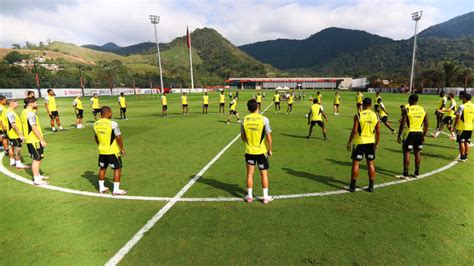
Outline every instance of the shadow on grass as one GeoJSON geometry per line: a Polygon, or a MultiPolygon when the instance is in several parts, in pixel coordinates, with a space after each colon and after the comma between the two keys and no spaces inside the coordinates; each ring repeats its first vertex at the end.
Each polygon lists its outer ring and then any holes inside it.
{"type": "Polygon", "coordinates": [[[297,135],[291,134],[281,133],[281,135],[294,138],[306,139],[306,136],[308,135],[297,135]]]}
{"type": "MultiPolygon", "coordinates": [[[[376,173],[380,173],[385,175],[393,177],[393,176],[401,174],[398,172],[390,170],[389,170],[379,167],[375,163],[376,173]]],[[[337,164],[343,166],[345,166],[349,168],[349,170],[348,174],[350,174],[350,170],[352,166],[352,161],[340,161],[332,159],[325,159],[328,161],[332,163],[337,164]]],[[[360,169],[367,171],[369,169],[365,166],[367,165],[360,164],[360,169]]],[[[400,166],[402,163],[400,160],[400,166]]],[[[401,160],[401,156],[400,159],[401,160]]]]}
{"type": "MultiPolygon", "coordinates": [[[[218,181],[219,180],[210,179],[203,177],[202,177],[196,182],[201,183],[202,183],[215,188],[221,190],[225,191],[232,195],[236,197],[243,197],[246,193],[246,191],[240,186],[235,184],[231,184],[218,181]]],[[[191,180],[195,176],[190,176],[191,180]]]]}
{"type": "MultiPolygon", "coordinates": [[[[99,190],[98,179],[98,174],[94,172],[90,171],[86,171],[80,176],[83,178],[87,180],[97,191],[99,190]]],[[[106,178],[105,182],[105,186],[112,190],[113,188],[113,182],[112,182],[106,178]]]]}
{"type": "Polygon", "coordinates": [[[448,146],[441,145],[432,143],[425,143],[422,145],[430,147],[434,147],[446,149],[456,149],[456,147],[448,146]]]}
{"type": "MultiPolygon", "coordinates": [[[[451,161],[452,160],[455,158],[451,157],[441,154],[427,153],[429,152],[422,151],[421,154],[422,157],[426,157],[442,159],[451,161]]],[[[401,150],[394,149],[390,148],[383,148],[386,150],[393,152],[400,153],[400,157],[401,155],[402,157],[401,153],[402,154],[401,150]]]]}
{"type": "Polygon", "coordinates": [[[287,168],[281,168],[289,174],[298,177],[309,179],[309,180],[319,182],[328,186],[340,189],[344,189],[346,188],[344,187],[348,185],[348,183],[336,179],[332,177],[319,175],[311,173],[299,171],[293,169],[287,168]]]}

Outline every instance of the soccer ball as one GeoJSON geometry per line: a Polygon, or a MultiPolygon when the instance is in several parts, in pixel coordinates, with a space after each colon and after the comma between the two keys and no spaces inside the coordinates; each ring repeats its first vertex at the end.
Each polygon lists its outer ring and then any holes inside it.
{"type": "Polygon", "coordinates": [[[307,114],[305,116],[307,119],[309,115],[307,114]]]}

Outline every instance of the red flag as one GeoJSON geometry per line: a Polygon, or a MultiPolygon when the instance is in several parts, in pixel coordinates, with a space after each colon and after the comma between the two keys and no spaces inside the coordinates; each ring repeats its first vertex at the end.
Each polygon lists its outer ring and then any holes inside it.
{"type": "Polygon", "coordinates": [[[187,36],[186,38],[187,42],[187,46],[189,50],[191,47],[191,39],[188,27],[187,28],[187,36]]]}

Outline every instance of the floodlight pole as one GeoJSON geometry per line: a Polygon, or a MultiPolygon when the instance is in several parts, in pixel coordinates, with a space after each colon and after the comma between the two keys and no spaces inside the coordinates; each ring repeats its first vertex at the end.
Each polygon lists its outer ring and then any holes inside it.
{"type": "Polygon", "coordinates": [[[413,90],[413,82],[415,71],[415,65],[416,51],[417,33],[418,21],[421,19],[422,15],[422,11],[418,11],[420,12],[416,12],[412,13],[412,20],[415,21],[415,26],[414,43],[413,48],[412,63],[410,81],[410,94],[412,94],[413,90]]]}
{"type": "Polygon", "coordinates": [[[157,35],[157,30],[156,26],[160,21],[160,16],[152,15],[149,16],[151,22],[154,26],[155,37],[157,49],[158,66],[159,66],[160,77],[161,93],[165,92],[164,91],[163,79],[162,70],[161,60],[160,53],[159,45],[157,35]]]}

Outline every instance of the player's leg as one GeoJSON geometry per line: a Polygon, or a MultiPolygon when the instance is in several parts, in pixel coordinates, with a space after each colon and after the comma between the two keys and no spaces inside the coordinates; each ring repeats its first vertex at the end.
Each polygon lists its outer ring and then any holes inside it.
{"type": "Polygon", "coordinates": [[[311,137],[314,125],[315,124],[311,122],[309,129],[309,132],[307,138],[310,138],[311,137]]]}
{"type": "Polygon", "coordinates": [[[323,122],[322,121],[320,127],[322,128],[324,139],[327,139],[327,130],[323,122]]]}
{"type": "Polygon", "coordinates": [[[421,151],[420,149],[416,149],[414,150],[415,162],[415,168],[414,177],[418,177],[419,175],[419,171],[421,163],[421,151]]]}
{"type": "Polygon", "coordinates": [[[333,105],[334,115],[338,114],[337,113],[337,106],[335,104],[333,105]]]}
{"type": "Polygon", "coordinates": [[[56,117],[55,115],[55,120],[57,125],[58,125],[60,130],[63,130],[63,127],[62,127],[59,115],[57,115],[56,117]]]}
{"type": "Polygon", "coordinates": [[[8,148],[8,153],[10,161],[10,166],[15,166],[16,164],[14,151],[14,147],[13,147],[10,142],[10,144],[8,148]]]}
{"type": "Polygon", "coordinates": [[[247,192],[246,201],[250,203],[253,201],[253,177],[255,165],[250,163],[248,159],[247,161],[247,168],[246,166],[247,171],[246,180],[247,188],[247,192]]]}
{"type": "Polygon", "coordinates": [[[240,123],[241,122],[238,111],[236,114],[237,122],[240,123]]]}
{"type": "Polygon", "coordinates": [[[466,142],[464,144],[465,147],[464,148],[465,152],[464,153],[464,157],[467,161],[467,159],[469,153],[470,147],[470,143],[466,142]]]}
{"type": "Polygon", "coordinates": [[[393,134],[395,131],[391,126],[388,120],[388,117],[384,117],[384,119],[382,119],[383,124],[389,129],[390,129],[393,134]]]}
{"type": "Polygon", "coordinates": [[[99,187],[99,191],[100,193],[104,193],[110,190],[108,189],[110,188],[105,187],[105,177],[107,168],[105,167],[100,167],[99,170],[98,179],[99,187]]]}
{"type": "Polygon", "coordinates": [[[21,169],[26,169],[30,168],[30,166],[24,165],[21,161],[21,141],[18,139],[15,144],[16,145],[11,145],[13,146],[13,150],[14,154],[15,164],[16,168],[21,169]]]}
{"type": "Polygon", "coordinates": [[[49,184],[42,179],[47,179],[47,177],[43,177],[40,172],[40,168],[43,156],[43,149],[40,144],[41,143],[30,143],[32,144],[27,144],[29,153],[31,158],[32,158],[32,165],[33,183],[36,185],[46,185],[49,184]]]}
{"type": "Polygon", "coordinates": [[[351,172],[351,180],[349,188],[350,193],[351,192],[355,192],[356,188],[356,182],[359,175],[360,167],[360,161],[356,159],[353,159],[352,163],[351,172]]]}
{"type": "Polygon", "coordinates": [[[55,131],[56,130],[55,127],[55,123],[54,125],[55,120],[54,116],[50,115],[50,125],[52,130],[55,131]]]}
{"type": "Polygon", "coordinates": [[[232,111],[230,111],[229,114],[227,122],[227,124],[230,124],[230,120],[232,116],[232,111]]]}
{"type": "Polygon", "coordinates": [[[404,178],[408,178],[409,176],[408,172],[410,163],[410,150],[405,149],[403,152],[403,176],[404,178]]]}
{"type": "Polygon", "coordinates": [[[374,191],[374,183],[376,175],[375,162],[374,160],[367,160],[368,173],[369,179],[369,186],[367,190],[367,191],[372,192],[374,191]]]}

